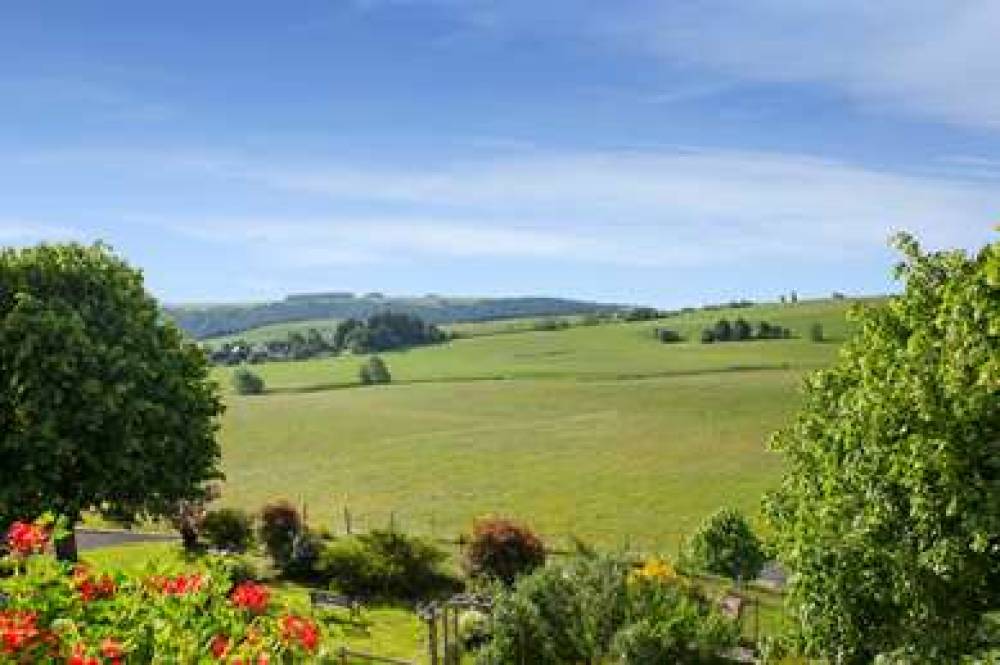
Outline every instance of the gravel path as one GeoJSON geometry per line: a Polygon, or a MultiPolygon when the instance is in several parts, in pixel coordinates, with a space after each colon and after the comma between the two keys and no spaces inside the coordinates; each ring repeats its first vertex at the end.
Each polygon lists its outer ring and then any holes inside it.
{"type": "Polygon", "coordinates": [[[76,528],[77,548],[82,551],[127,544],[150,542],[172,542],[180,540],[176,535],[161,533],[147,533],[135,531],[85,528],[76,528]]]}

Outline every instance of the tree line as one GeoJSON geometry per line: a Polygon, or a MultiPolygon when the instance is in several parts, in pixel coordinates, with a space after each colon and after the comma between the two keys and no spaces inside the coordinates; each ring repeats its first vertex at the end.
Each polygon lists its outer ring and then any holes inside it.
{"type": "Polygon", "coordinates": [[[449,339],[448,333],[415,315],[387,311],[374,314],[364,320],[351,318],[341,322],[333,329],[328,331],[312,328],[305,331],[291,331],[284,338],[255,343],[244,340],[223,343],[217,348],[208,350],[209,359],[216,364],[236,365],[243,363],[258,363],[267,361],[298,360],[347,352],[358,354],[387,351],[402,348],[443,342],[449,339]]]}
{"type": "Polygon", "coordinates": [[[787,339],[793,337],[789,328],[763,321],[758,322],[755,327],[741,317],[739,317],[733,323],[724,318],[716,322],[713,326],[703,329],[701,335],[701,343],[708,343],[751,340],[756,339],[787,339]]]}

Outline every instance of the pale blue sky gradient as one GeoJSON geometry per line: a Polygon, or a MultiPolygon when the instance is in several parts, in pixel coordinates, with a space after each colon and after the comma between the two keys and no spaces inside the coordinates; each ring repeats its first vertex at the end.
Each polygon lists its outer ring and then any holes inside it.
{"type": "Polygon", "coordinates": [[[911,229],[931,247],[976,247],[992,236],[1000,208],[1000,5],[986,0],[949,2],[752,0],[724,2],[609,2],[445,0],[82,2],[39,0],[0,6],[0,243],[22,245],[44,239],[105,239],[145,271],[152,290],[166,301],[264,300],[297,291],[338,290],[489,295],[544,294],[675,306],[741,298],[770,299],[793,288],[806,295],[885,292],[894,258],[885,241],[894,230],[911,229]]]}

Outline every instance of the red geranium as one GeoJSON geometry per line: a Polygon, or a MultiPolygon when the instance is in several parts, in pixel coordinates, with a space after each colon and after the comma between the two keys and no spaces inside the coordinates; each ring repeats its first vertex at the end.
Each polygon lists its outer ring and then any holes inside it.
{"type": "Polygon", "coordinates": [[[266,609],[269,600],[270,592],[266,586],[248,581],[237,585],[230,595],[230,599],[233,604],[237,606],[248,610],[254,613],[263,613],[266,609]]]}
{"type": "Polygon", "coordinates": [[[218,634],[212,638],[210,645],[210,649],[214,657],[219,660],[223,659],[228,653],[230,649],[230,641],[228,637],[218,634]]]}
{"type": "Polygon", "coordinates": [[[10,550],[15,554],[22,556],[26,556],[44,551],[48,543],[49,533],[47,529],[38,525],[18,521],[12,524],[7,534],[7,543],[10,550]]]}
{"type": "Polygon", "coordinates": [[[190,575],[180,574],[173,577],[154,577],[150,578],[150,583],[161,592],[166,595],[184,595],[196,592],[200,590],[204,583],[204,576],[199,573],[188,574],[190,575]]]}
{"type": "Polygon", "coordinates": [[[315,651],[318,645],[319,637],[319,630],[316,623],[308,619],[293,615],[287,615],[281,619],[281,626],[282,636],[285,641],[291,643],[297,642],[304,649],[311,652],[315,651]]]}
{"type": "Polygon", "coordinates": [[[95,656],[86,654],[86,647],[82,644],[75,645],[71,654],[67,661],[67,665],[100,665],[100,660],[95,656]]]}
{"type": "Polygon", "coordinates": [[[124,658],[125,652],[123,644],[113,638],[105,638],[101,644],[100,651],[102,656],[110,660],[113,665],[119,665],[124,658]]]}
{"type": "Polygon", "coordinates": [[[0,611],[0,642],[2,646],[0,653],[9,654],[15,654],[33,645],[41,634],[36,624],[37,617],[35,613],[13,610],[8,611],[0,611]]]}
{"type": "Polygon", "coordinates": [[[84,602],[88,602],[99,599],[104,599],[112,597],[116,590],[116,585],[114,580],[107,574],[102,575],[98,578],[92,576],[89,571],[85,566],[79,565],[74,569],[73,576],[73,580],[80,597],[84,602]]]}

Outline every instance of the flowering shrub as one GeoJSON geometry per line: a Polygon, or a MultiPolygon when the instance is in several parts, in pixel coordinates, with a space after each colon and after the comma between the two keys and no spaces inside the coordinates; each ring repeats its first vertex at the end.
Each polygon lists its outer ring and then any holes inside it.
{"type": "Polygon", "coordinates": [[[476,520],[473,526],[472,540],[466,555],[466,568],[471,576],[497,579],[507,584],[512,584],[518,576],[529,573],[545,563],[545,548],[541,540],[531,529],[526,526],[504,518],[491,517],[476,520]]]}
{"type": "Polygon", "coordinates": [[[269,601],[270,593],[269,589],[265,586],[251,581],[245,581],[236,586],[230,595],[230,599],[235,606],[248,610],[253,614],[261,614],[265,612],[269,601]]]}
{"type": "Polygon", "coordinates": [[[19,556],[27,556],[44,551],[49,541],[49,531],[42,525],[17,521],[13,523],[7,534],[7,546],[13,554],[19,556]]]}
{"type": "Polygon", "coordinates": [[[122,665],[126,663],[212,663],[269,665],[316,662],[325,656],[320,628],[313,620],[277,607],[266,586],[247,581],[234,586],[220,564],[212,563],[203,571],[158,571],[142,576],[96,572],[84,566],[73,567],[36,552],[46,547],[30,529],[17,529],[9,539],[10,550],[19,558],[15,575],[0,581],[0,591],[9,599],[0,610],[0,663],[29,663],[71,665],[122,665]]]}
{"type": "Polygon", "coordinates": [[[677,579],[677,572],[671,563],[665,560],[653,557],[647,560],[638,568],[634,570],[630,576],[630,581],[634,582],[649,581],[664,583],[671,582],[677,579]]]}
{"type": "Polygon", "coordinates": [[[512,586],[499,587],[494,597],[491,633],[477,660],[481,663],[546,663],[552,665],[575,665],[579,663],[618,663],[622,665],[719,662],[716,654],[736,644],[739,626],[722,616],[702,593],[673,574],[668,563],[653,559],[636,572],[625,558],[598,554],[584,554],[559,561],[518,578],[512,586]]]}

